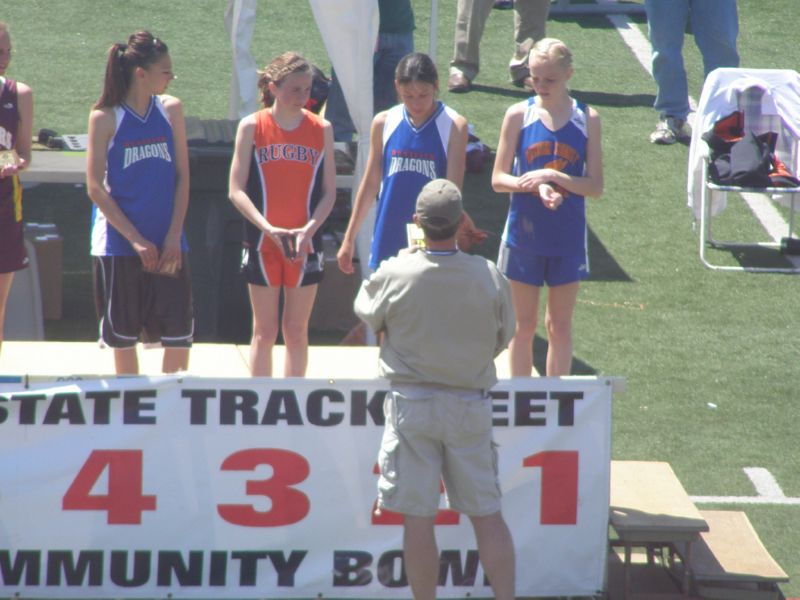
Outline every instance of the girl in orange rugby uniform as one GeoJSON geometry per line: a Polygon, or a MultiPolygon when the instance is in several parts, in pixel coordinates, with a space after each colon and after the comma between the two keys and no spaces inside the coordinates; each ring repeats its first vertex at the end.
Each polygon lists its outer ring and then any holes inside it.
{"type": "Polygon", "coordinates": [[[311,65],[299,55],[288,51],[275,58],[260,75],[259,84],[265,108],[242,119],[238,128],[229,184],[229,198],[247,220],[243,264],[253,312],[253,330],[250,351],[251,375],[272,376],[272,350],[280,326],[286,347],[284,376],[304,376],[307,367],[308,345],[308,324],[319,282],[322,278],[323,257],[319,229],[331,211],[335,198],[335,169],[332,128],[328,122],[304,109],[311,91],[312,75],[311,65]],[[279,320],[279,304],[281,289],[285,292],[283,315],[279,320]]]}

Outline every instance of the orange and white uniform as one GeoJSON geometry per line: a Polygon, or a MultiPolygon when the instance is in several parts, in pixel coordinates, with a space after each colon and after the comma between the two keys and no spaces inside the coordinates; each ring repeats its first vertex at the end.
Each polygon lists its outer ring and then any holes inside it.
{"type": "MultiPolygon", "coordinates": [[[[281,128],[274,119],[270,109],[263,109],[256,113],[256,124],[251,165],[247,188],[249,197],[271,225],[288,229],[302,228],[310,219],[322,195],[322,181],[324,154],[324,119],[305,110],[300,124],[290,132],[281,128]]],[[[245,272],[248,282],[258,285],[296,287],[318,283],[322,277],[321,242],[318,231],[313,238],[313,251],[298,261],[291,261],[285,257],[283,249],[262,231],[247,221],[245,227],[245,272]]]]}

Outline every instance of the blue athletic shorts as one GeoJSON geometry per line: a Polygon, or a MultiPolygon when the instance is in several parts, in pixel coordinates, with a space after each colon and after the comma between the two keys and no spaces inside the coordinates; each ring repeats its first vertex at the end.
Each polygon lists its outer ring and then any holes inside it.
{"type": "Polygon", "coordinates": [[[551,257],[531,254],[523,250],[513,248],[501,241],[497,265],[501,271],[509,280],[516,281],[539,287],[546,285],[552,287],[572,283],[586,278],[589,274],[588,258],[584,255],[551,257]]]}

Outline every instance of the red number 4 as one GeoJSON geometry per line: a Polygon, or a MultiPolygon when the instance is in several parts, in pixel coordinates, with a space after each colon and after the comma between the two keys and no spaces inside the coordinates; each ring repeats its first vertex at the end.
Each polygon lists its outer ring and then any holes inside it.
{"type": "Polygon", "coordinates": [[[107,524],[141,524],[143,511],[154,511],[156,507],[156,497],[152,495],[144,495],[142,490],[143,468],[142,450],[95,450],[90,455],[64,496],[61,507],[65,510],[96,510],[107,511],[107,524]],[[93,489],[106,469],[108,473],[108,486],[106,495],[92,494],[93,489]]]}

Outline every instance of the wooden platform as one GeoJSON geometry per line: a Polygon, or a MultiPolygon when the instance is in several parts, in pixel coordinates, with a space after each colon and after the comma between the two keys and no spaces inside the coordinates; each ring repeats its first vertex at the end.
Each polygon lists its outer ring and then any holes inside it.
{"type": "Polygon", "coordinates": [[[648,570],[651,581],[654,573],[670,574],[686,598],[691,597],[725,600],[781,600],[783,596],[777,584],[788,581],[788,577],[762,544],[745,513],[738,511],[699,511],[689,497],[669,464],[664,462],[612,461],[610,489],[610,524],[619,539],[610,541],[612,547],[624,547],[624,558],[616,576],[612,571],[616,554],[612,551],[609,566],[609,591],[615,588],[616,597],[630,599],[633,587],[637,587],[636,598],[643,598],[635,580],[648,570]],[[644,561],[633,559],[633,547],[644,548],[644,561]],[[660,564],[654,559],[660,551],[660,564]]]}
{"type": "Polygon", "coordinates": [[[776,600],[781,597],[776,584],[789,581],[788,576],[767,551],[744,511],[700,511],[709,526],[709,531],[701,534],[690,561],[697,591],[700,596],[707,598],[720,598],[726,600],[776,600]]]}
{"type": "Polygon", "coordinates": [[[621,538],[629,541],[681,542],[695,538],[703,531],[708,531],[708,526],[699,511],[691,500],[669,464],[665,462],[635,461],[612,461],[611,474],[610,522],[621,538]]]}
{"type": "Polygon", "coordinates": [[[656,550],[667,551],[669,564],[677,556],[682,562],[680,578],[682,592],[688,596],[691,582],[690,563],[693,545],[701,532],[708,531],[708,525],[689,497],[669,464],[664,462],[624,461],[611,461],[610,500],[610,524],[618,537],[616,544],[624,547],[624,597],[629,599],[631,592],[632,547],[643,547],[647,549],[649,563],[653,563],[656,550]]]}
{"type": "MultiPolygon", "coordinates": [[[[114,375],[113,351],[101,347],[95,342],[54,342],[4,341],[0,355],[0,375],[35,376],[114,375]]],[[[309,351],[309,362],[306,377],[318,379],[368,379],[378,377],[378,348],[374,346],[310,346],[309,351]]],[[[244,345],[198,343],[193,345],[190,355],[188,374],[207,377],[250,377],[248,358],[250,346],[244,345]]],[[[163,353],[160,348],[145,349],[140,346],[138,350],[141,374],[161,375],[161,361],[163,353]]],[[[285,351],[283,346],[276,346],[273,353],[273,370],[278,378],[283,371],[285,351]]],[[[495,361],[499,378],[508,378],[508,357],[505,351],[495,361]]]]}

